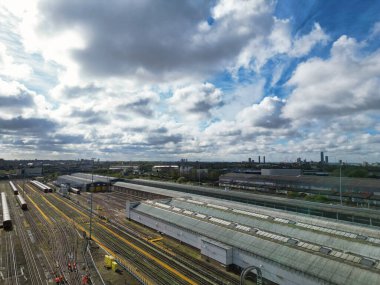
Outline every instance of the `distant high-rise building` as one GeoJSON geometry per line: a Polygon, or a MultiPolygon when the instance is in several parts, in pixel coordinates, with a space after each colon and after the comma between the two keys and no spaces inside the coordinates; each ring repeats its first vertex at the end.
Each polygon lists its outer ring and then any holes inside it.
{"type": "Polygon", "coordinates": [[[258,156],[258,161],[259,165],[261,162],[261,158],[262,157],[258,156]]]}
{"type": "Polygon", "coordinates": [[[263,156],[263,162],[265,165],[265,156],[263,156]]]}
{"type": "Polygon", "coordinates": [[[248,162],[251,163],[251,158],[248,158],[248,162]]]}
{"type": "Polygon", "coordinates": [[[320,160],[321,163],[325,162],[324,161],[324,154],[322,151],[320,154],[321,159],[320,160]]]}
{"type": "Polygon", "coordinates": [[[325,163],[328,164],[328,156],[325,156],[325,163]]]}

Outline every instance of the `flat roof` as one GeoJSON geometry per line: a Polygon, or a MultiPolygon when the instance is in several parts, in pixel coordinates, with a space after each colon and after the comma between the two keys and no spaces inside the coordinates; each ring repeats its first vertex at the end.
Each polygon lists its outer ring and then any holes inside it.
{"type": "MultiPolygon", "coordinates": [[[[233,173],[231,172],[220,176],[219,180],[245,180],[246,182],[263,181],[278,183],[302,184],[306,184],[312,186],[329,187],[338,189],[340,184],[339,177],[325,176],[312,176],[308,175],[292,176],[281,175],[275,176],[262,175],[242,173],[233,173]]],[[[365,191],[380,191],[380,180],[371,178],[356,178],[342,177],[342,186],[345,190],[354,189],[362,189],[365,191]]]]}
{"type": "Polygon", "coordinates": [[[249,203],[250,200],[265,203],[274,203],[292,207],[305,208],[334,213],[338,213],[357,216],[374,219],[379,219],[380,215],[379,211],[365,208],[357,208],[345,206],[305,201],[301,200],[278,197],[268,195],[264,195],[235,191],[225,191],[220,188],[215,188],[199,186],[185,185],[175,183],[138,179],[134,179],[129,181],[124,185],[129,185],[130,188],[132,184],[142,184],[146,186],[159,187],[174,191],[179,191],[183,193],[177,196],[186,195],[183,192],[192,193],[190,194],[206,195],[218,198],[232,200],[237,200],[249,203]]]}

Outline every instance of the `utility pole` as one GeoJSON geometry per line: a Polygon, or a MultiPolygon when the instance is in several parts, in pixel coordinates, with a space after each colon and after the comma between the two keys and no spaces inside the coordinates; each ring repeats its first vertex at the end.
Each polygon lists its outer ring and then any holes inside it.
{"type": "Polygon", "coordinates": [[[200,175],[201,175],[200,161],[198,161],[198,185],[201,185],[200,175]]]}
{"type": "Polygon", "coordinates": [[[342,198],[342,160],[340,160],[340,181],[339,186],[340,198],[340,202],[341,206],[343,205],[342,198]]]}
{"type": "Polygon", "coordinates": [[[93,207],[93,187],[94,189],[93,180],[94,182],[93,177],[94,159],[96,158],[92,158],[91,178],[92,183],[91,181],[90,194],[90,229],[89,238],[91,241],[92,237],[92,225],[93,207]]]}

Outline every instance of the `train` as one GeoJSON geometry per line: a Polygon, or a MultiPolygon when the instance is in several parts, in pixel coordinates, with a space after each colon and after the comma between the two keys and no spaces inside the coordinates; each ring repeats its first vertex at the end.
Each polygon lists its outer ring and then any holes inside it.
{"type": "Polygon", "coordinates": [[[14,194],[14,195],[18,195],[18,191],[16,187],[12,181],[9,181],[9,183],[11,187],[14,194]]]}
{"type": "Polygon", "coordinates": [[[3,220],[3,228],[6,230],[11,230],[12,228],[12,221],[10,215],[10,213],[7,201],[5,192],[2,192],[1,195],[2,206],[3,220]]]}
{"type": "Polygon", "coordinates": [[[23,197],[21,195],[17,195],[16,197],[17,201],[20,206],[22,210],[26,210],[28,209],[27,204],[23,197]]]}
{"type": "Polygon", "coordinates": [[[76,188],[72,187],[70,187],[69,190],[69,192],[71,192],[75,194],[80,195],[80,190],[76,188]]]}
{"type": "Polygon", "coordinates": [[[52,192],[52,188],[40,182],[35,180],[31,180],[30,182],[40,190],[44,192],[45,193],[52,192]]]}

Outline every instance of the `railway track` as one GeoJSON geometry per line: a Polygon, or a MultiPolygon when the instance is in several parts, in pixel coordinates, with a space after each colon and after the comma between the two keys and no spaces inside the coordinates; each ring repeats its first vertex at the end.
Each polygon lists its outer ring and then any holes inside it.
{"type": "MultiPolygon", "coordinates": [[[[203,275],[216,284],[224,285],[225,284],[239,284],[239,279],[218,268],[200,260],[187,255],[180,251],[175,249],[172,249],[176,256],[176,259],[179,260],[188,267],[196,271],[200,271],[203,275]]],[[[118,208],[123,208],[127,199],[132,198],[138,198],[136,196],[118,191],[116,191],[111,194],[107,194],[107,197],[111,197],[112,200],[107,200],[107,203],[114,202],[118,202],[114,204],[122,205],[118,208]],[[123,199],[121,203],[112,199],[123,199]]],[[[135,237],[140,238],[141,236],[145,236],[145,234],[137,229],[137,227],[132,230],[129,229],[123,225],[117,224],[119,228],[123,228],[122,229],[135,237]]],[[[99,197],[93,200],[98,202],[99,197]]],[[[116,224],[115,222],[112,223],[116,224]]]]}
{"type": "MultiPolygon", "coordinates": [[[[184,264],[182,256],[178,258],[174,258],[161,250],[144,241],[141,241],[140,236],[135,233],[130,231],[125,227],[121,225],[115,225],[115,224],[111,226],[112,231],[118,235],[123,237],[136,244],[146,252],[154,256],[158,256],[160,260],[164,261],[167,265],[183,274],[187,277],[193,280],[198,284],[238,284],[238,282],[231,276],[225,273],[220,275],[225,276],[221,280],[219,273],[217,278],[215,276],[215,267],[209,266],[207,267],[210,271],[204,269],[203,263],[200,267],[199,264],[199,260],[194,260],[188,261],[184,264]]],[[[80,212],[82,216],[88,216],[88,209],[81,209],[80,212]]],[[[104,229],[105,226],[103,221],[98,220],[98,222],[102,224],[104,229]]],[[[72,206],[78,206],[73,203],[72,206]]],[[[61,200],[60,203],[64,203],[61,200]]]]}
{"type": "Polygon", "coordinates": [[[16,256],[14,243],[13,240],[14,239],[13,232],[6,232],[4,237],[5,243],[5,260],[6,268],[5,266],[6,272],[4,277],[5,279],[5,285],[19,285],[20,281],[18,276],[18,272],[16,256]]]}
{"type": "Polygon", "coordinates": [[[156,284],[162,285],[171,284],[189,284],[186,282],[180,282],[167,273],[163,274],[162,272],[158,272],[155,265],[148,261],[145,256],[126,247],[120,245],[120,241],[110,234],[104,231],[95,228],[94,233],[100,238],[106,242],[107,246],[113,250],[116,253],[122,256],[129,262],[135,266],[136,268],[144,273],[144,275],[148,276],[156,282],[156,284]]]}
{"type": "MultiPolygon", "coordinates": [[[[66,222],[52,210],[48,215],[48,220],[40,214],[37,214],[31,206],[32,209],[28,221],[35,230],[36,236],[39,244],[48,248],[46,259],[49,259],[54,265],[49,264],[52,279],[58,276],[63,276],[66,284],[72,285],[81,284],[81,277],[76,269],[71,271],[68,268],[68,263],[76,262],[77,256],[76,250],[77,248],[77,234],[72,228],[65,226],[66,222]]],[[[28,201],[37,201],[39,205],[42,205],[41,193],[31,191],[31,187],[28,192],[28,201]]]]}
{"type": "MultiPolygon", "coordinates": [[[[136,247],[137,240],[135,239],[131,240],[131,237],[126,237],[124,232],[115,233],[115,228],[110,229],[106,224],[95,216],[94,217],[93,227],[95,235],[103,235],[100,237],[105,239],[105,235],[101,233],[105,230],[108,231],[113,237],[114,239],[117,238],[117,242],[125,247],[130,247],[132,251],[140,253],[144,259],[151,263],[155,264],[154,269],[154,275],[149,271],[154,281],[157,279],[157,273],[163,276],[168,273],[172,276],[170,281],[164,284],[211,284],[206,282],[199,283],[193,280],[194,274],[190,274],[191,278],[183,272],[183,267],[181,272],[180,272],[174,268],[178,268],[178,264],[171,266],[172,261],[165,260],[165,256],[161,256],[157,257],[148,252],[143,248],[141,248],[141,244],[136,247]]],[[[55,203],[53,204],[61,209],[65,209],[65,213],[69,213],[69,216],[74,219],[79,220],[81,217],[87,219],[88,215],[87,210],[83,209],[78,209],[76,204],[64,200],[56,195],[50,195],[46,197],[55,203]]],[[[108,247],[109,240],[103,240],[108,247]]],[[[155,251],[155,255],[159,254],[155,251]]]]}
{"type": "Polygon", "coordinates": [[[13,217],[15,225],[14,229],[16,232],[20,240],[21,246],[26,262],[28,270],[29,276],[28,284],[37,285],[42,284],[46,284],[48,283],[44,274],[44,272],[41,272],[41,263],[38,257],[35,256],[36,251],[31,242],[30,237],[26,235],[27,230],[23,224],[23,221],[21,220],[19,211],[21,211],[20,207],[15,207],[14,203],[10,203],[10,207],[14,213],[13,217]]]}
{"type": "MultiPolygon", "coordinates": [[[[182,256],[173,257],[160,249],[145,241],[141,241],[139,235],[130,231],[124,226],[117,224],[111,225],[106,223],[94,215],[93,222],[93,235],[99,239],[110,248],[113,252],[122,257],[129,263],[133,264],[144,275],[155,281],[156,284],[206,284],[237,284],[236,282],[226,281],[227,277],[220,281],[220,277],[215,277],[215,267],[205,267],[194,260],[186,259],[182,256]]],[[[55,194],[45,194],[35,191],[35,196],[39,196],[38,201],[38,205],[46,205],[45,209],[50,217],[58,220],[62,218],[62,214],[79,223],[86,229],[88,229],[88,219],[89,213],[88,209],[81,207],[70,201],[62,198],[55,194]],[[51,205],[54,205],[61,213],[53,210],[51,205]]],[[[61,245],[66,243],[66,253],[70,251],[67,247],[68,241],[61,241],[61,245]]],[[[115,198],[120,197],[128,198],[124,195],[117,194],[115,198]]],[[[66,279],[70,281],[70,277],[65,275],[66,279]]],[[[59,263],[64,263],[63,259],[59,263]]],[[[61,253],[61,256],[66,255],[61,253]]]]}

